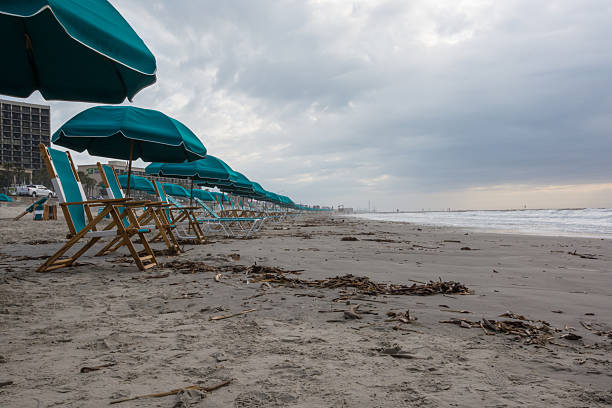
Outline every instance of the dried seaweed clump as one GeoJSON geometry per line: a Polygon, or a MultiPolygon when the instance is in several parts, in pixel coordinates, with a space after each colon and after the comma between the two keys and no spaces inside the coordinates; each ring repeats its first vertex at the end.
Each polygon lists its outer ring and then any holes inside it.
{"type": "Polygon", "coordinates": [[[424,296],[438,294],[455,294],[460,295],[467,294],[471,294],[470,290],[465,286],[458,282],[450,281],[446,282],[441,280],[422,284],[403,285],[401,284],[386,284],[373,282],[367,277],[359,277],[349,274],[342,276],[317,280],[307,280],[296,278],[290,278],[285,276],[286,272],[276,268],[267,268],[254,265],[249,270],[250,279],[254,282],[263,282],[274,283],[285,286],[294,287],[309,287],[333,289],[338,288],[355,288],[358,293],[366,295],[403,295],[424,296]]]}

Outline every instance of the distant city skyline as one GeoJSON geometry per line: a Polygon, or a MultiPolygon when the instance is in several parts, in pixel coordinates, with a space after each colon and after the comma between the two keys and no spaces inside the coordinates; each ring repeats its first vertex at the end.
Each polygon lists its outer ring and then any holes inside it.
{"type": "MultiPolygon", "coordinates": [[[[612,33],[612,3],[603,0],[529,1],[372,1],[248,2],[111,0],[155,54],[158,65],[158,82],[135,96],[134,106],[158,109],[180,120],[201,137],[209,152],[268,189],[283,192],[301,202],[366,209],[370,199],[381,210],[520,208],[612,207],[612,78],[612,57],[607,40],[612,33]]],[[[52,105],[51,131],[91,104],[44,101],[37,92],[24,102],[52,105]]],[[[97,160],[86,155],[72,154],[79,165],[97,160]]]]}

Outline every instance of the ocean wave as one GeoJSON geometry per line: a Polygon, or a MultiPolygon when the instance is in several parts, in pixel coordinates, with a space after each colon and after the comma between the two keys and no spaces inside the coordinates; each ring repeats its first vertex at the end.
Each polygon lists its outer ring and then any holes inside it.
{"type": "Polygon", "coordinates": [[[373,213],[356,214],[352,216],[375,220],[416,223],[427,225],[437,225],[479,229],[483,230],[538,235],[569,236],[612,238],[612,208],[585,208],[583,209],[550,209],[528,210],[510,210],[429,212],[373,213]]]}

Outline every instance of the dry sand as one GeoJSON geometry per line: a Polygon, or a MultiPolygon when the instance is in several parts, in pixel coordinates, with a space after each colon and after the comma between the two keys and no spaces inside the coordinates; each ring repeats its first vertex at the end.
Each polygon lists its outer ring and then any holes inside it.
{"type": "Polygon", "coordinates": [[[612,405],[612,339],[592,332],[612,329],[612,244],[610,240],[504,235],[407,224],[364,221],[334,216],[304,217],[289,223],[268,226],[257,239],[241,240],[212,237],[208,245],[185,245],[187,252],[178,257],[160,257],[160,262],[197,261],[218,269],[186,274],[163,266],[143,273],[126,261],[125,253],[102,258],[82,257],[79,266],[42,275],[33,269],[59,246],[67,230],[63,222],[34,222],[30,215],[18,223],[6,219],[19,211],[15,206],[0,208],[0,352],[0,385],[0,402],[1,407],[104,407],[114,400],[144,394],[163,392],[194,384],[210,386],[232,378],[231,384],[201,396],[185,394],[129,401],[115,407],[281,407],[311,407],[485,406],[498,407],[531,406],[595,407],[612,405]],[[371,301],[353,300],[349,304],[333,302],[342,289],[295,288],[247,282],[245,272],[231,272],[235,266],[256,264],[303,271],[299,279],[321,279],[349,273],[379,282],[404,283],[439,279],[459,281],[475,292],[468,296],[375,296],[371,301]],[[486,335],[481,328],[467,328],[439,322],[453,318],[504,320],[498,316],[509,310],[560,329],[551,345],[527,345],[508,334],[486,335]],[[387,311],[403,312],[409,309],[418,320],[408,324],[385,321],[387,311]],[[320,313],[324,311],[350,309],[356,305],[379,314],[362,314],[358,320],[346,320],[341,312],[320,313]],[[397,345],[407,352],[407,358],[394,358],[379,351],[397,345]],[[209,318],[253,309],[251,313],[215,321],[209,318]],[[579,340],[560,339],[562,334],[572,332],[584,337],[579,340]],[[80,373],[81,368],[112,364],[93,372],[80,373]],[[570,254],[594,254],[594,260],[570,254]],[[349,235],[358,241],[340,240],[349,235]]]}

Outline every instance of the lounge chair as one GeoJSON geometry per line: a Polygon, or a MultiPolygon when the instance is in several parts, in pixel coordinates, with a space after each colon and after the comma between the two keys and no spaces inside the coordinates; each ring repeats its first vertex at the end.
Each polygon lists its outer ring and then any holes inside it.
{"type": "Polygon", "coordinates": [[[138,268],[144,270],[157,265],[157,260],[145,236],[149,229],[140,227],[131,207],[141,204],[125,199],[87,200],[79,178],[78,173],[69,153],[53,149],[40,144],[41,153],[60,203],[69,231],[69,240],[36,271],[44,272],[70,266],[91,247],[104,237],[118,237],[126,245],[138,268]],[[59,259],[82,239],[89,239],[72,257],[59,259]],[[144,256],[139,254],[130,238],[137,235],[144,248],[144,256]],[[103,227],[98,225],[108,213],[112,219],[111,223],[103,227]],[[102,211],[94,217],[91,210],[96,207],[103,207],[102,211]],[[126,216],[129,221],[129,226],[125,225],[121,219],[126,216]],[[123,217],[119,211],[123,207],[123,217]]]}
{"type": "Polygon", "coordinates": [[[248,238],[253,234],[259,231],[263,226],[266,219],[265,217],[221,217],[200,199],[196,197],[194,199],[211,218],[199,218],[198,220],[207,230],[222,229],[228,238],[237,236],[237,232],[241,232],[244,234],[244,238],[248,238]]]}
{"type": "Polygon", "coordinates": [[[38,200],[28,207],[27,207],[25,211],[21,213],[16,217],[13,219],[16,221],[20,219],[28,213],[32,213],[36,207],[37,206],[45,203],[48,199],[48,197],[44,197],[38,200]]]}
{"type": "MultiPolygon", "coordinates": [[[[154,185],[158,197],[161,202],[165,204],[171,204],[171,206],[164,209],[168,220],[172,224],[176,226],[176,230],[180,233],[179,226],[182,230],[182,234],[177,234],[178,238],[194,240],[198,243],[204,244],[206,241],[205,236],[195,215],[194,210],[199,208],[194,206],[188,207],[177,204],[176,200],[170,200],[170,196],[166,195],[164,188],[161,182],[155,180],[154,185]]],[[[158,234],[154,239],[155,239],[160,235],[158,234]]]]}
{"type": "MultiPolygon", "coordinates": [[[[142,214],[137,217],[139,225],[144,228],[158,231],[158,235],[164,242],[169,250],[177,255],[181,253],[180,247],[172,231],[174,227],[166,217],[163,207],[167,206],[160,202],[148,202],[143,205],[144,210],[142,214]]],[[[121,199],[125,197],[117,176],[114,170],[111,166],[97,163],[98,169],[107,192],[108,197],[112,199],[121,199]]],[[[95,255],[100,256],[113,252],[122,246],[123,242],[119,238],[115,238],[95,255]]],[[[129,224],[128,219],[124,217],[122,221],[127,228],[129,224]]],[[[120,209],[120,214],[123,215],[123,209],[120,209]]]]}

